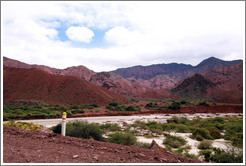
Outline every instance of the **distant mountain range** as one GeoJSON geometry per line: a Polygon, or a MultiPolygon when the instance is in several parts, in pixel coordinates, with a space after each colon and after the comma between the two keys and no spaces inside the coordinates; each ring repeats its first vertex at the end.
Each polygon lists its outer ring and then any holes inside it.
{"type": "MultiPolygon", "coordinates": [[[[212,57],[204,60],[196,66],[184,64],[171,63],[169,64],[159,64],[147,66],[136,66],[127,68],[123,68],[110,72],[101,72],[97,73],[83,66],[75,66],[64,69],[57,69],[41,65],[31,65],[18,61],[4,57],[3,59],[4,69],[4,105],[12,100],[25,99],[22,94],[26,91],[21,91],[24,87],[17,89],[15,84],[22,84],[26,81],[25,85],[33,84],[35,82],[37,83],[36,88],[44,87],[47,88],[45,84],[52,85],[52,90],[48,91],[50,95],[56,95],[60,97],[60,99],[54,100],[51,96],[48,100],[46,96],[46,102],[54,104],[55,103],[72,104],[93,102],[83,97],[88,93],[79,88],[81,86],[89,88],[95,103],[101,103],[105,104],[111,101],[115,98],[121,100],[127,100],[122,96],[131,97],[156,98],[169,98],[171,94],[181,97],[210,97],[217,101],[223,102],[242,103],[243,79],[243,60],[225,61],[212,57]],[[63,89],[62,82],[61,81],[58,85],[55,80],[69,80],[70,84],[77,88],[68,87],[69,94],[65,93],[63,94],[71,97],[65,98],[61,98],[61,94],[57,92],[57,89],[63,89]],[[34,71],[38,75],[42,75],[43,79],[47,81],[41,85],[34,79],[35,77],[28,76],[34,73],[30,71],[34,71]],[[100,97],[104,96],[95,92],[99,91],[106,95],[108,100],[104,100],[100,97]],[[229,92],[234,94],[234,96],[227,95],[229,92]],[[15,78],[10,79],[10,75],[15,78]],[[16,71],[20,74],[15,75],[16,71]],[[81,95],[72,95],[78,93],[81,95]],[[27,76],[28,80],[24,80],[27,76]],[[17,68],[15,70],[10,68],[17,68]],[[97,94],[96,97],[92,95],[97,94]]],[[[35,93],[40,93],[40,97],[36,99],[43,99],[42,93],[46,94],[48,93],[39,91],[35,93]]],[[[31,92],[28,99],[32,97],[31,92]]]]}

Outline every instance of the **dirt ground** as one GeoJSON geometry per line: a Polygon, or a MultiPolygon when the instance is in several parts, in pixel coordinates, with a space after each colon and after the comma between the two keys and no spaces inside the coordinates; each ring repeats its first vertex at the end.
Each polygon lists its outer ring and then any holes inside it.
{"type": "Polygon", "coordinates": [[[159,151],[147,149],[140,148],[132,146],[126,146],[110,143],[102,142],[86,139],[82,139],[70,137],[66,136],[66,137],[60,135],[45,131],[41,131],[37,132],[14,127],[4,126],[3,129],[3,163],[199,163],[203,161],[196,160],[189,158],[175,155],[168,152],[159,151]]]}

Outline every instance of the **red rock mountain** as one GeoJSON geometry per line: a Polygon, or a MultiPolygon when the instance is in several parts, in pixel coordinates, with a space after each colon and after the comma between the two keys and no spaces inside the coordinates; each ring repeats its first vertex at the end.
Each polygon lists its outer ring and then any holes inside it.
{"type": "Polygon", "coordinates": [[[134,81],[130,81],[114,73],[110,72],[103,72],[95,74],[91,77],[90,82],[91,82],[96,85],[100,86],[116,93],[119,94],[132,97],[136,97],[155,98],[166,98],[169,96],[169,92],[165,90],[160,90],[154,89],[144,85],[143,83],[138,82],[134,81]]]}
{"type": "Polygon", "coordinates": [[[214,100],[218,102],[235,103],[243,103],[243,64],[238,64],[234,65],[220,68],[217,68],[213,70],[208,71],[201,74],[206,78],[212,81],[216,86],[212,88],[208,89],[207,96],[213,96],[214,100]]]}
{"type": "Polygon", "coordinates": [[[212,57],[205,60],[196,66],[175,63],[167,64],[162,64],[147,66],[138,66],[122,69],[118,69],[112,72],[107,72],[95,73],[94,71],[90,70],[83,66],[70,67],[65,69],[57,69],[46,66],[38,65],[30,65],[4,57],[4,66],[8,67],[23,68],[34,68],[42,70],[54,75],[73,76],[89,81],[94,84],[112,92],[129,97],[158,98],[168,98],[171,90],[180,96],[191,96],[198,97],[205,96],[209,97],[213,96],[215,100],[221,102],[223,101],[230,102],[228,94],[233,94],[231,101],[237,103],[242,100],[242,78],[243,80],[242,71],[242,60],[229,61],[225,61],[212,57]],[[216,85],[212,89],[209,81],[216,85]],[[196,73],[200,73],[200,76],[193,77],[196,73]],[[191,77],[192,79],[185,80],[185,79],[191,77]],[[204,85],[208,83],[208,86],[204,85]]]}
{"type": "Polygon", "coordinates": [[[32,68],[36,68],[47,72],[51,74],[58,75],[66,75],[75,76],[81,78],[82,78],[88,81],[91,77],[91,76],[95,74],[95,72],[81,65],[79,66],[69,67],[65,69],[60,69],[52,68],[47,66],[41,65],[31,65],[15,60],[9,58],[3,57],[3,65],[7,67],[14,68],[28,68],[28,69],[32,68]]]}
{"type": "Polygon", "coordinates": [[[197,73],[200,73],[215,69],[216,68],[230,66],[236,64],[242,64],[243,61],[241,60],[228,61],[224,61],[214,57],[209,57],[211,58],[206,59],[200,63],[196,66],[193,66],[185,64],[169,63],[171,64],[159,64],[147,66],[136,66],[125,68],[121,68],[114,71],[111,71],[117,74],[122,76],[122,77],[142,84],[148,87],[156,89],[169,89],[169,90],[175,87],[181,81],[188,77],[190,77],[197,73]]]}
{"type": "Polygon", "coordinates": [[[187,78],[183,81],[176,87],[172,89],[172,93],[181,97],[207,97],[212,98],[215,102],[228,103],[237,103],[242,104],[243,102],[243,64],[237,64],[235,65],[218,68],[199,74],[197,74],[191,77],[187,78]]]}
{"type": "Polygon", "coordinates": [[[3,100],[4,104],[8,104],[10,102],[14,100],[39,100],[52,105],[62,105],[89,104],[95,103],[101,105],[106,105],[114,100],[123,101],[129,100],[127,98],[123,97],[112,92],[108,91],[103,88],[96,86],[85,80],[74,76],[69,76],[55,75],[35,68],[31,69],[17,68],[10,68],[5,66],[3,70],[3,100]]]}

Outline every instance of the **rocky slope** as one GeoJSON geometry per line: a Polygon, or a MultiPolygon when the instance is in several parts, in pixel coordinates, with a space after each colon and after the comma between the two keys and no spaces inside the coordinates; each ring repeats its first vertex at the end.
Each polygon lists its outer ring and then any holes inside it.
{"type": "Polygon", "coordinates": [[[36,132],[14,127],[4,126],[3,129],[3,162],[6,163],[201,163],[201,161],[185,157],[177,156],[168,152],[156,150],[146,149],[136,147],[132,146],[126,146],[110,143],[94,141],[94,140],[74,138],[51,133],[43,132],[36,132]]]}
{"type": "Polygon", "coordinates": [[[235,65],[218,68],[199,74],[197,74],[193,76],[186,79],[182,82],[176,87],[171,90],[173,94],[183,97],[209,97],[213,99],[213,100],[217,102],[236,103],[242,103],[243,101],[243,64],[237,64],[235,65]]]}
{"type": "Polygon", "coordinates": [[[96,86],[85,80],[77,77],[71,76],[53,75],[38,69],[11,68],[4,67],[3,72],[3,98],[4,104],[8,104],[10,102],[14,100],[39,100],[44,102],[48,104],[57,105],[67,105],[84,104],[95,103],[101,105],[105,105],[114,100],[119,100],[126,101],[126,98],[109,91],[103,88],[96,86]]]}
{"type": "Polygon", "coordinates": [[[124,95],[132,97],[136,97],[155,98],[168,98],[169,94],[169,93],[167,90],[163,89],[162,90],[156,89],[151,88],[145,85],[141,82],[132,81],[125,79],[122,77],[114,73],[110,72],[103,72],[95,74],[91,77],[90,82],[98,86],[100,86],[114,92],[118,94],[124,95]]]}
{"type": "Polygon", "coordinates": [[[195,75],[186,79],[179,85],[171,90],[175,95],[182,97],[187,97],[191,98],[202,97],[206,95],[208,87],[209,88],[211,88],[216,85],[211,81],[207,79],[203,76],[199,74],[195,74],[195,75]]]}
{"type": "Polygon", "coordinates": [[[215,69],[201,74],[206,78],[212,81],[216,86],[212,88],[209,88],[207,92],[207,96],[212,96],[216,102],[238,103],[242,104],[243,102],[243,64],[238,64],[230,66],[215,69]]]}
{"type": "Polygon", "coordinates": [[[5,57],[3,57],[3,65],[10,68],[26,68],[31,69],[29,68],[34,68],[42,70],[51,74],[58,75],[76,76],[77,77],[82,78],[88,81],[91,77],[91,76],[95,74],[95,72],[81,65],[79,66],[75,66],[64,69],[60,69],[52,68],[47,66],[41,65],[31,65],[15,60],[5,57]]]}

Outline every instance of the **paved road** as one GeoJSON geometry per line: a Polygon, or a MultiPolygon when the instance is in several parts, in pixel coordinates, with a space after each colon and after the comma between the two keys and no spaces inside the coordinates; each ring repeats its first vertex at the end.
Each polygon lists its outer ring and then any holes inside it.
{"type": "MultiPolygon", "coordinates": [[[[143,115],[123,116],[110,116],[96,117],[92,117],[72,118],[67,118],[67,122],[77,120],[85,120],[89,122],[102,123],[106,122],[117,123],[121,123],[124,121],[128,123],[132,123],[135,120],[154,120],[162,122],[166,122],[166,119],[170,119],[172,116],[176,116],[180,117],[183,116],[189,119],[192,119],[196,117],[207,118],[221,116],[242,116],[242,114],[238,113],[232,113],[224,114],[226,113],[216,114],[204,114],[198,113],[200,114],[159,114],[147,115],[143,115]]],[[[29,122],[36,123],[40,125],[42,125],[46,127],[51,127],[56,125],[60,123],[61,121],[61,119],[40,119],[36,120],[32,119],[33,120],[20,120],[15,122],[29,122]]]]}

